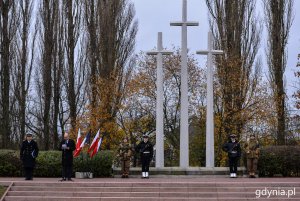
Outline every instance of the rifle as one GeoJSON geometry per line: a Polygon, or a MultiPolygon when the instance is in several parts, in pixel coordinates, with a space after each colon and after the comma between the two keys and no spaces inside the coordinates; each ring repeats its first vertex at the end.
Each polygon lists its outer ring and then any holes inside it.
{"type": "Polygon", "coordinates": [[[233,150],[237,145],[238,144],[243,140],[241,140],[239,141],[235,144],[233,146],[230,151],[227,152],[232,153],[233,150]]]}
{"type": "Polygon", "coordinates": [[[143,153],[145,150],[147,148],[151,145],[147,144],[146,145],[142,150],[141,148],[140,153],[143,153]]]}

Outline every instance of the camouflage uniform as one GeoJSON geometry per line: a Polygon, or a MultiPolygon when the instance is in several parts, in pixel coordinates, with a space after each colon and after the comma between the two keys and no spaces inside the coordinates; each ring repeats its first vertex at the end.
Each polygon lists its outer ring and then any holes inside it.
{"type": "Polygon", "coordinates": [[[245,147],[247,160],[247,168],[249,175],[249,177],[253,178],[255,177],[255,173],[257,169],[257,164],[259,156],[259,144],[257,140],[255,139],[250,139],[249,142],[246,143],[244,147],[245,147]]]}
{"type": "Polygon", "coordinates": [[[121,166],[122,178],[128,178],[130,166],[130,161],[132,154],[132,149],[131,145],[127,142],[123,142],[120,146],[119,150],[119,154],[121,161],[121,166]]]}

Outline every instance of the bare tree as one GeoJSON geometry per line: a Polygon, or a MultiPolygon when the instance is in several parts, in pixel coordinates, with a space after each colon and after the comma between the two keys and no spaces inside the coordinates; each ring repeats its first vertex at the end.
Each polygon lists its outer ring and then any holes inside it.
{"type": "Polygon", "coordinates": [[[41,75],[40,83],[42,89],[40,94],[41,96],[42,111],[43,135],[45,149],[48,150],[50,147],[50,121],[51,101],[53,96],[52,91],[53,83],[52,85],[53,73],[53,62],[54,54],[55,40],[54,35],[57,30],[55,30],[57,21],[58,14],[58,6],[59,2],[55,0],[44,0],[40,2],[41,30],[41,66],[39,70],[41,75]]]}
{"type": "MultiPolygon", "coordinates": [[[[66,65],[66,69],[65,71],[67,75],[66,77],[67,83],[66,85],[70,115],[71,128],[74,130],[76,126],[77,108],[78,98],[79,94],[78,94],[76,89],[77,85],[75,72],[76,74],[75,54],[75,50],[79,37],[80,31],[81,13],[82,9],[81,6],[82,4],[80,0],[64,0],[64,4],[65,26],[65,43],[67,59],[66,65]]],[[[80,77],[81,72],[77,71],[80,77]]],[[[77,61],[82,58],[80,56],[77,61]]]]}
{"type": "MultiPolygon", "coordinates": [[[[89,0],[91,1],[85,1],[84,4],[85,15],[84,13],[87,32],[87,38],[88,36],[87,43],[88,43],[87,47],[87,52],[89,64],[89,80],[90,90],[91,92],[89,96],[91,107],[93,110],[96,106],[97,95],[96,90],[97,92],[96,85],[97,71],[99,63],[99,30],[99,19],[98,14],[99,16],[98,9],[99,5],[98,5],[96,0],[89,0]]],[[[100,2],[99,0],[98,3],[100,2]]]]}
{"type": "Polygon", "coordinates": [[[288,40],[289,32],[292,25],[293,17],[293,0],[264,0],[265,15],[265,19],[268,31],[268,45],[267,49],[269,72],[271,84],[273,90],[274,96],[274,101],[276,106],[277,124],[277,145],[284,145],[286,142],[285,138],[286,130],[286,118],[285,103],[286,96],[284,84],[284,74],[286,65],[287,57],[287,51],[286,47],[288,40]]]}
{"type": "Polygon", "coordinates": [[[36,39],[37,31],[36,27],[32,27],[32,20],[33,0],[21,0],[18,5],[20,16],[20,20],[21,22],[18,31],[20,37],[18,41],[20,41],[15,44],[18,49],[16,62],[14,66],[14,71],[13,75],[15,76],[13,80],[14,86],[14,94],[16,98],[16,105],[17,109],[16,116],[17,122],[13,123],[18,127],[17,130],[19,144],[23,140],[26,130],[26,116],[27,112],[26,110],[27,106],[28,92],[30,85],[34,59],[34,48],[36,39]],[[34,30],[31,33],[30,29],[34,30]]]}
{"type": "Polygon", "coordinates": [[[11,81],[11,69],[13,57],[15,54],[15,49],[13,46],[13,40],[15,39],[15,35],[18,25],[18,15],[16,11],[16,6],[15,1],[4,0],[0,0],[0,28],[1,54],[0,79],[1,83],[0,84],[1,88],[0,103],[0,109],[1,107],[0,113],[1,117],[0,128],[0,133],[2,138],[1,147],[8,148],[11,144],[11,106],[12,106],[10,97],[11,81]]]}

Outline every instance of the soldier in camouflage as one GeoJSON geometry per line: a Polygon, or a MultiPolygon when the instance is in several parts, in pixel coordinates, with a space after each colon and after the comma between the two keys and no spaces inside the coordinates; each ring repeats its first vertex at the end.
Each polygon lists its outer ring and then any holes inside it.
{"type": "Polygon", "coordinates": [[[257,169],[257,164],[259,156],[259,144],[257,140],[255,139],[255,135],[253,134],[250,135],[250,139],[249,141],[245,143],[244,147],[246,152],[247,162],[247,168],[249,175],[250,178],[255,178],[255,174],[257,169]]]}
{"type": "Polygon", "coordinates": [[[122,178],[128,178],[129,174],[130,165],[130,161],[132,154],[132,147],[129,142],[127,137],[125,137],[120,145],[118,152],[118,156],[120,157],[121,164],[121,168],[122,178]]]}

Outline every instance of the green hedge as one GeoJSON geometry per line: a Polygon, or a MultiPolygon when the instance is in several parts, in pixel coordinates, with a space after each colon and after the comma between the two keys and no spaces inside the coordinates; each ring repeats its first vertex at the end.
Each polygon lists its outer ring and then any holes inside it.
{"type": "MultiPolygon", "coordinates": [[[[94,177],[110,177],[112,174],[112,165],[113,157],[112,152],[108,151],[101,151],[95,156],[91,160],[86,153],[80,153],[82,154],[74,159],[73,173],[74,172],[90,171],[93,172],[94,177]]],[[[57,151],[40,151],[36,163],[36,169],[35,167],[34,175],[38,177],[61,177],[61,152],[57,151]]],[[[0,150],[0,176],[22,176],[22,164],[19,158],[19,152],[11,150],[0,150]]]]}
{"type": "Polygon", "coordinates": [[[280,175],[285,176],[293,176],[295,177],[300,176],[300,146],[270,146],[261,149],[260,159],[259,157],[258,164],[259,176],[264,177],[268,176],[269,177],[280,174],[280,175]]]}

